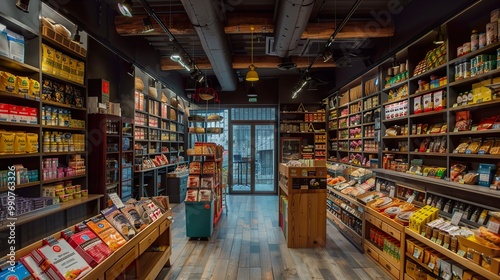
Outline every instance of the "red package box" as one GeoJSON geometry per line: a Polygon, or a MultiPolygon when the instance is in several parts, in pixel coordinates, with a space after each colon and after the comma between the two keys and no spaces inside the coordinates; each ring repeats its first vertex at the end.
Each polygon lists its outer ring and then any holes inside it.
{"type": "Polygon", "coordinates": [[[12,122],[19,122],[18,110],[18,106],[9,104],[9,108],[10,120],[12,122]]]}
{"type": "Polygon", "coordinates": [[[91,271],[91,268],[83,258],[65,239],[58,239],[57,242],[51,245],[46,245],[40,248],[34,250],[31,254],[35,261],[40,264],[40,268],[53,280],[62,280],[71,279],[73,280],[80,279],[89,272],[91,271]]]}
{"type": "Polygon", "coordinates": [[[108,257],[112,252],[110,248],[90,230],[86,228],[86,230],[76,233],[69,237],[68,241],[71,246],[85,259],[87,263],[94,267],[108,257]]]}
{"type": "Polygon", "coordinates": [[[50,280],[50,279],[46,273],[42,270],[36,262],[31,255],[27,255],[19,259],[21,262],[31,274],[35,280],[50,280]]]}

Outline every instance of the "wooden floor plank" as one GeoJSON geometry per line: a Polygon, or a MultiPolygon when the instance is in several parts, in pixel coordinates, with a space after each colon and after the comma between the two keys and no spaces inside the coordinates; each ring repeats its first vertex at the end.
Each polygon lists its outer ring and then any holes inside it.
{"type": "Polygon", "coordinates": [[[186,237],[185,226],[185,209],[183,204],[173,204],[174,223],[172,225],[172,245],[171,267],[164,269],[156,279],[160,280],[167,279],[211,280],[230,279],[266,279],[309,280],[313,279],[344,280],[380,280],[389,278],[381,268],[367,256],[356,249],[331,223],[327,221],[327,240],[325,248],[314,248],[292,249],[288,248],[282,231],[278,225],[278,197],[270,195],[264,196],[236,195],[228,195],[227,199],[230,211],[227,216],[223,214],[214,229],[212,237],[208,240],[190,240],[186,237]]]}

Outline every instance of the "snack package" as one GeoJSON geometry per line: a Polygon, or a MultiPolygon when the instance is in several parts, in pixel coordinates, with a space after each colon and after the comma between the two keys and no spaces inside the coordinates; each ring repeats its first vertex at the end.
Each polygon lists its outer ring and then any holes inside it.
{"type": "Polygon", "coordinates": [[[102,214],[110,224],[114,226],[117,231],[127,240],[133,237],[136,233],[134,227],[130,224],[128,220],[118,208],[114,205],[101,211],[102,214]]]}
{"type": "Polygon", "coordinates": [[[471,118],[470,111],[460,111],[456,113],[456,118],[455,129],[457,129],[459,131],[469,131],[471,128],[471,122],[472,122],[471,118]]]}
{"type": "Polygon", "coordinates": [[[0,71],[0,90],[12,93],[15,93],[16,91],[16,76],[8,72],[2,71],[0,71]]]}
{"type": "Polygon", "coordinates": [[[494,117],[485,118],[481,119],[481,120],[477,129],[478,130],[487,130],[492,128],[493,124],[497,121],[498,117],[499,116],[492,116],[494,117]]]}
{"type": "Polygon", "coordinates": [[[120,210],[128,220],[130,224],[134,226],[135,231],[140,231],[146,227],[146,223],[145,225],[141,218],[141,217],[137,211],[137,210],[134,205],[130,204],[127,204],[122,208],[120,210]]]}
{"type": "Polygon", "coordinates": [[[102,216],[97,216],[92,218],[86,222],[88,228],[92,230],[95,234],[99,236],[103,242],[105,242],[113,252],[126,243],[126,241],[118,231],[102,216]]]}
{"type": "Polygon", "coordinates": [[[68,238],[68,242],[87,262],[92,267],[94,267],[101,262],[107,258],[112,252],[110,248],[96,235],[90,229],[85,229],[85,230],[75,233],[68,238]]]}
{"type": "Polygon", "coordinates": [[[472,139],[471,143],[467,146],[466,151],[467,154],[476,154],[478,151],[481,145],[482,139],[480,138],[475,138],[473,139],[472,139]]]}

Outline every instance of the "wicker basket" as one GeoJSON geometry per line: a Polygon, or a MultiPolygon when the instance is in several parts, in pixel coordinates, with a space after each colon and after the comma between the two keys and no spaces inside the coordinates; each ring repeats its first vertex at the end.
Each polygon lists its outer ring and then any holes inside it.
{"type": "Polygon", "coordinates": [[[141,92],[144,90],[144,84],[141,78],[137,77],[135,79],[135,89],[141,92]]]}

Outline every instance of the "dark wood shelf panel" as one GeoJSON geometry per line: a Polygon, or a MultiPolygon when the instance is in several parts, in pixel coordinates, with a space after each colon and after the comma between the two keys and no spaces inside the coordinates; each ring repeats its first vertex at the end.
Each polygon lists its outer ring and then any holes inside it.
{"type": "Polygon", "coordinates": [[[436,137],[440,137],[448,135],[445,133],[433,133],[431,134],[424,134],[410,135],[410,138],[419,138],[436,137]]]}
{"type": "Polygon", "coordinates": [[[86,154],[86,151],[70,151],[66,152],[54,152],[42,153],[42,156],[62,156],[60,155],[64,156],[69,155],[86,154]]]}
{"type": "Polygon", "coordinates": [[[491,159],[500,160],[500,155],[484,154],[468,154],[454,153],[450,153],[449,155],[450,157],[459,158],[466,158],[485,159],[491,159]]]}
{"type": "Polygon", "coordinates": [[[441,86],[427,90],[422,91],[418,92],[416,92],[410,95],[410,98],[419,97],[417,96],[426,95],[424,94],[435,92],[441,90],[445,90],[447,87],[447,85],[442,85],[444,86],[441,86]]]}
{"type": "Polygon", "coordinates": [[[388,101],[381,104],[383,106],[384,106],[395,103],[403,101],[408,100],[408,96],[403,97],[405,98],[400,98],[393,100],[388,101]]]}
{"type": "Polygon", "coordinates": [[[81,88],[85,89],[87,85],[83,84],[82,84],[72,81],[56,76],[53,75],[45,72],[42,72],[44,78],[48,78],[51,80],[62,83],[68,84],[81,88]]]}
{"type": "Polygon", "coordinates": [[[364,126],[373,125],[376,123],[374,122],[369,122],[361,124],[364,126]]]}
{"type": "Polygon", "coordinates": [[[500,42],[495,42],[497,43],[494,43],[474,51],[470,52],[459,57],[453,59],[448,62],[448,65],[452,65],[458,62],[464,62],[470,60],[470,58],[474,57],[480,54],[496,51],[495,50],[500,47],[500,42]]]}
{"type": "Polygon", "coordinates": [[[77,179],[81,178],[85,178],[87,176],[85,173],[84,175],[80,175],[65,177],[53,179],[45,180],[42,181],[43,184],[47,184],[59,182],[69,180],[77,179]]]}
{"type": "Polygon", "coordinates": [[[26,127],[39,128],[40,126],[40,124],[31,124],[16,122],[12,122],[0,121],[0,125],[5,126],[11,126],[22,127],[26,127]]]}
{"type": "MultiPolygon", "coordinates": [[[[29,187],[36,186],[40,185],[40,181],[33,181],[35,182],[31,182],[22,184],[15,185],[15,188],[16,190],[29,187]]],[[[8,191],[8,187],[2,187],[1,189],[0,187],[0,192],[8,191]]]]}
{"type": "Polygon", "coordinates": [[[386,119],[382,120],[382,123],[389,123],[401,121],[408,121],[408,116],[405,116],[401,117],[389,119],[386,119]]]}
{"type": "Polygon", "coordinates": [[[382,151],[383,154],[399,154],[406,155],[410,152],[393,151],[382,151]]]}
{"type": "Polygon", "coordinates": [[[434,111],[424,112],[417,114],[413,114],[408,117],[411,119],[412,119],[424,117],[432,115],[442,114],[446,114],[446,110],[444,109],[442,110],[434,111]]]}
{"type": "Polygon", "coordinates": [[[394,139],[404,139],[408,138],[408,135],[399,135],[395,136],[383,136],[382,138],[383,140],[394,139]]]}
{"type": "Polygon", "coordinates": [[[449,154],[445,153],[429,152],[409,152],[410,155],[414,155],[427,156],[434,156],[445,157],[449,154]]]}
{"type": "Polygon", "coordinates": [[[453,87],[455,86],[467,84],[471,84],[475,82],[481,82],[496,76],[500,73],[500,68],[494,70],[492,70],[482,74],[477,75],[473,77],[468,78],[452,82],[449,85],[449,87],[453,87]]]}
{"type": "Polygon", "coordinates": [[[500,129],[488,129],[490,130],[485,130],[467,131],[449,132],[448,134],[451,136],[456,136],[471,135],[490,134],[495,134],[500,133],[500,129]]]}
{"type": "Polygon", "coordinates": [[[447,109],[450,111],[458,111],[465,110],[478,107],[492,107],[497,105],[500,103],[500,99],[496,99],[491,101],[478,103],[460,106],[454,107],[447,109]]]}
{"type": "Polygon", "coordinates": [[[40,72],[39,68],[23,63],[2,55],[0,55],[0,67],[14,70],[16,72],[26,74],[34,74],[40,72]]]}
{"type": "Polygon", "coordinates": [[[76,107],[69,105],[56,102],[47,100],[42,100],[42,104],[44,105],[48,105],[63,108],[67,108],[69,109],[82,111],[86,112],[87,109],[86,108],[82,108],[76,107]]]}
{"type": "Polygon", "coordinates": [[[386,88],[385,87],[381,90],[384,91],[390,91],[391,89],[395,89],[399,87],[404,85],[404,84],[408,82],[408,79],[403,80],[405,81],[401,81],[394,84],[386,88]]]}
{"type": "Polygon", "coordinates": [[[62,50],[64,54],[68,54],[71,56],[85,61],[86,59],[86,57],[76,52],[70,48],[63,45],[54,39],[50,37],[46,36],[42,36],[43,43],[45,43],[59,50],[62,50]]]}
{"type": "MultiPolygon", "coordinates": [[[[42,125],[42,129],[60,130],[71,131],[84,132],[87,130],[84,128],[76,128],[72,127],[58,126],[46,125],[42,125]]],[[[110,136],[109,134],[108,137],[110,136]]]]}
{"type": "Polygon", "coordinates": [[[0,97],[3,101],[4,102],[7,100],[12,100],[27,101],[34,104],[38,104],[41,101],[39,96],[35,98],[25,94],[18,94],[0,90],[0,97]]]}
{"type": "Polygon", "coordinates": [[[40,153],[25,153],[21,154],[4,154],[0,155],[0,159],[6,159],[23,158],[34,157],[38,157],[42,154],[40,153]]]}
{"type": "MultiPolygon", "coordinates": [[[[37,220],[50,215],[56,213],[87,203],[91,201],[100,199],[104,195],[98,194],[89,194],[88,197],[75,199],[52,206],[47,207],[47,209],[42,209],[38,210],[19,216],[16,221],[16,226],[28,223],[32,221],[37,220]]],[[[0,225],[0,231],[7,229],[8,223],[0,225]]]]}

